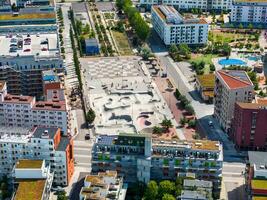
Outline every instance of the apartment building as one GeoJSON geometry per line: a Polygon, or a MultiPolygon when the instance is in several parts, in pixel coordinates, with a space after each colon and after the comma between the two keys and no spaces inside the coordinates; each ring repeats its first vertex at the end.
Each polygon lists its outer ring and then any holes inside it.
{"type": "Polygon", "coordinates": [[[267,122],[266,124],[267,118],[267,101],[258,102],[250,103],[245,103],[237,102],[235,106],[234,116],[231,131],[231,136],[236,146],[240,149],[261,150],[267,150],[267,122]]]}
{"type": "Polygon", "coordinates": [[[215,10],[219,11],[224,10],[230,10],[232,4],[232,0],[195,0],[197,1],[189,0],[164,0],[140,0],[140,5],[149,9],[154,5],[160,5],[173,6],[178,10],[182,10],[199,9],[204,11],[211,10],[215,10]]]}
{"type": "Polygon", "coordinates": [[[258,199],[267,199],[267,159],[266,152],[252,151],[248,151],[248,165],[247,163],[248,168],[246,176],[246,180],[248,195],[249,199],[257,200],[258,199]]]}
{"type": "Polygon", "coordinates": [[[19,160],[14,167],[13,173],[14,181],[14,192],[12,200],[15,200],[32,199],[34,195],[34,200],[48,200],[50,196],[50,190],[52,185],[53,179],[53,173],[50,172],[50,167],[49,163],[44,160],[19,160]]]}
{"type": "Polygon", "coordinates": [[[160,5],[162,6],[153,6],[151,11],[152,23],[154,29],[157,33],[165,45],[177,44],[186,43],[184,44],[195,45],[203,44],[207,43],[208,37],[208,23],[204,19],[190,18],[185,18],[179,14],[179,13],[174,7],[170,6],[166,6],[160,5]]]}
{"type": "Polygon", "coordinates": [[[43,93],[42,80],[42,71],[52,69],[58,72],[64,72],[63,60],[60,54],[58,39],[57,33],[48,33],[46,34],[18,34],[14,35],[10,34],[4,35],[0,35],[0,46],[2,47],[0,51],[0,80],[7,82],[7,88],[9,93],[16,95],[27,95],[40,97],[43,93]]]}
{"type": "Polygon", "coordinates": [[[264,0],[234,0],[232,5],[231,8],[231,13],[230,18],[231,22],[236,23],[255,24],[260,24],[264,26],[266,25],[267,21],[267,2],[264,0]]]}
{"type": "Polygon", "coordinates": [[[120,200],[124,200],[126,195],[127,189],[127,184],[123,184],[123,177],[119,177],[116,171],[106,171],[104,172],[100,172],[96,175],[88,175],[85,177],[84,184],[80,192],[80,200],[93,199],[107,199],[120,200]]]}
{"type": "Polygon", "coordinates": [[[5,82],[0,82],[0,126],[15,127],[21,127],[30,128],[34,126],[60,127],[62,134],[67,135],[68,131],[68,114],[65,102],[60,100],[57,92],[53,93],[52,99],[46,99],[46,101],[36,101],[35,97],[30,96],[26,96],[12,95],[7,93],[6,85],[5,82]]]}
{"type": "Polygon", "coordinates": [[[229,133],[232,119],[234,115],[235,103],[238,102],[251,103],[254,97],[254,88],[253,84],[249,78],[245,71],[227,70],[220,70],[215,72],[215,79],[214,102],[214,115],[223,129],[229,133]]]}
{"type": "Polygon", "coordinates": [[[147,183],[150,180],[174,179],[178,176],[187,176],[190,174],[199,179],[208,180],[212,181],[215,189],[220,188],[222,169],[223,155],[222,150],[222,146],[219,142],[206,140],[196,141],[186,141],[172,140],[152,139],[151,135],[123,134],[115,136],[102,135],[97,138],[92,150],[92,171],[93,173],[109,170],[115,170],[124,177],[125,182],[131,184],[139,181],[147,183]]]}
{"type": "Polygon", "coordinates": [[[54,173],[54,179],[53,183],[56,185],[60,185],[64,186],[68,185],[74,172],[73,144],[72,140],[65,136],[61,136],[61,132],[59,128],[37,127],[33,127],[32,129],[5,127],[0,127],[0,177],[6,175],[11,178],[12,174],[12,171],[14,167],[18,160],[30,159],[31,160],[44,160],[50,164],[51,168],[51,172],[54,173]]]}

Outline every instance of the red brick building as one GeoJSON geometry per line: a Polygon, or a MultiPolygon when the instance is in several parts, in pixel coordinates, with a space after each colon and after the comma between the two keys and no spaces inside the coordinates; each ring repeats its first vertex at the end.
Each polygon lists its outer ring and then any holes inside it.
{"type": "Polygon", "coordinates": [[[264,150],[267,150],[267,102],[262,101],[255,103],[239,103],[241,102],[236,103],[235,108],[233,121],[232,123],[231,136],[238,149],[264,150]]]}

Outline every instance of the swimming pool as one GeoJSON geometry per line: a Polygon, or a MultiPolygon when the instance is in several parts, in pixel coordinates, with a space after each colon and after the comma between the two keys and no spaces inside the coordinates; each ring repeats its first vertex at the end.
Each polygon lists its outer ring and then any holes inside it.
{"type": "Polygon", "coordinates": [[[261,59],[260,56],[250,56],[249,55],[248,60],[254,61],[257,61],[261,59]]]}
{"type": "Polygon", "coordinates": [[[246,65],[247,63],[239,59],[220,59],[218,63],[223,66],[232,65],[246,65]]]}

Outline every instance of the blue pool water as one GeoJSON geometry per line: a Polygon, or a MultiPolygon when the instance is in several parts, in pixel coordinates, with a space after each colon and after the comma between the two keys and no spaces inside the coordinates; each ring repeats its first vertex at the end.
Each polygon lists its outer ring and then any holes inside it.
{"type": "Polygon", "coordinates": [[[258,56],[250,56],[249,55],[248,60],[255,61],[261,60],[260,59],[260,57],[258,56]]]}
{"type": "Polygon", "coordinates": [[[223,66],[232,65],[246,65],[247,63],[239,59],[221,59],[220,61],[219,59],[219,64],[223,66]]]}

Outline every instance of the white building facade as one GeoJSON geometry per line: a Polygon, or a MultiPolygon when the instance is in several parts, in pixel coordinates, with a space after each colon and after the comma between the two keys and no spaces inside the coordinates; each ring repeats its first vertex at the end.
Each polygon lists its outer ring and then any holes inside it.
{"type": "Polygon", "coordinates": [[[140,0],[140,4],[147,7],[150,7],[154,5],[164,5],[173,6],[178,9],[188,10],[191,9],[196,8],[194,9],[209,10],[228,10],[231,8],[232,0],[195,0],[197,1],[189,0],[190,1],[186,0],[140,0]]]}
{"type": "Polygon", "coordinates": [[[246,0],[237,0],[235,1],[234,1],[232,6],[231,9],[231,14],[230,16],[231,22],[236,23],[262,24],[266,24],[267,22],[267,1],[257,0],[248,1],[246,0]]]}
{"type": "Polygon", "coordinates": [[[153,6],[151,11],[152,21],[153,27],[159,36],[163,41],[165,45],[177,44],[181,44],[183,43],[191,45],[195,44],[199,45],[200,44],[206,44],[208,39],[208,26],[207,22],[203,19],[185,19],[176,11],[174,7],[168,6],[153,6]]]}

